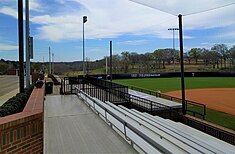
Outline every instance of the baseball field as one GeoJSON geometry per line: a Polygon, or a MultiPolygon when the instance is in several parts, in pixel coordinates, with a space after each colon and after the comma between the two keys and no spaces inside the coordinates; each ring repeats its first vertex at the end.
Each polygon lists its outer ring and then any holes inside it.
{"type": "MultiPolygon", "coordinates": [[[[189,78],[185,78],[186,99],[200,103],[205,104],[207,108],[207,114],[205,120],[209,121],[227,128],[235,130],[235,77],[199,77],[195,78],[191,77],[189,78]]],[[[129,86],[133,86],[154,91],[158,91],[159,90],[163,93],[180,98],[181,96],[181,78],[143,78],[141,79],[129,79],[115,80],[116,83],[118,83],[129,86]]]]}

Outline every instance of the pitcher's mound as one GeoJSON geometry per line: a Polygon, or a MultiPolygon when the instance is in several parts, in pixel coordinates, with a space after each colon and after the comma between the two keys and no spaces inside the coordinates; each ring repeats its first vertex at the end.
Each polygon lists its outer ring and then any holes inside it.
{"type": "MultiPolygon", "coordinates": [[[[185,91],[187,100],[191,100],[200,103],[205,104],[207,108],[213,109],[219,111],[234,115],[235,115],[235,88],[208,88],[204,89],[193,89],[187,90],[185,91]]],[[[178,91],[168,92],[164,94],[181,98],[181,92],[180,90],[178,91]]]]}

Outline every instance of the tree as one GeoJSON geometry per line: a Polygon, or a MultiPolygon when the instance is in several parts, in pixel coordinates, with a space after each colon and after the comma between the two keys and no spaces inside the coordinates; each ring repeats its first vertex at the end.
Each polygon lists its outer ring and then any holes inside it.
{"type": "Polygon", "coordinates": [[[228,54],[228,49],[226,45],[224,44],[216,44],[210,49],[216,51],[219,53],[220,58],[221,62],[220,60],[221,64],[221,69],[222,67],[223,61],[224,59],[224,66],[226,69],[226,62],[228,54]]]}
{"type": "Polygon", "coordinates": [[[130,53],[127,51],[125,51],[121,53],[122,62],[124,71],[125,74],[126,72],[127,74],[128,70],[130,63],[130,53]]]}
{"type": "Polygon", "coordinates": [[[200,48],[192,48],[188,53],[191,58],[195,59],[197,65],[198,60],[201,56],[202,52],[200,48]]]}
{"type": "Polygon", "coordinates": [[[6,74],[7,73],[8,65],[8,64],[1,60],[0,63],[0,76],[2,74],[6,74]]]}
{"type": "Polygon", "coordinates": [[[38,63],[33,63],[31,66],[31,68],[37,72],[39,72],[41,69],[41,65],[38,63]]]}
{"type": "Polygon", "coordinates": [[[158,64],[158,69],[162,68],[161,67],[161,62],[163,59],[163,53],[162,49],[157,49],[159,50],[155,50],[153,53],[153,56],[155,60],[156,64],[157,66],[158,64]]]}
{"type": "Polygon", "coordinates": [[[136,64],[137,64],[138,58],[138,54],[135,52],[131,52],[129,56],[130,62],[132,66],[132,68],[133,70],[136,64]]]}
{"type": "Polygon", "coordinates": [[[113,68],[113,73],[120,73],[121,71],[121,67],[120,62],[121,64],[121,59],[120,55],[113,55],[112,58],[113,66],[112,64],[113,68]]]}
{"type": "Polygon", "coordinates": [[[184,60],[186,58],[188,62],[189,65],[191,62],[191,57],[190,57],[188,52],[187,52],[183,54],[184,60]]]}
{"type": "Polygon", "coordinates": [[[229,56],[231,59],[231,61],[234,68],[235,62],[235,44],[233,47],[229,49],[229,56]]]}

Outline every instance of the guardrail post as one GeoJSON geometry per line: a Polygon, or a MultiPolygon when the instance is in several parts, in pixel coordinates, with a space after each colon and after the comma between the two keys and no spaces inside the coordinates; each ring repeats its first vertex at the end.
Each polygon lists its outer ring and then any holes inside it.
{"type": "Polygon", "coordinates": [[[171,112],[172,114],[172,108],[170,106],[170,120],[172,116],[171,112]]]}
{"type": "Polygon", "coordinates": [[[152,100],[151,103],[151,115],[153,113],[152,104],[152,100]]]}
{"type": "Polygon", "coordinates": [[[65,94],[65,77],[64,80],[63,84],[64,84],[63,90],[63,94],[65,94]]]}

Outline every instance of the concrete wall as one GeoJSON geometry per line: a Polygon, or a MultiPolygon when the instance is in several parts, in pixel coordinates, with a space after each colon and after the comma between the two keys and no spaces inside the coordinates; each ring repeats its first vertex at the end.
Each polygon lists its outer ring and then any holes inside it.
{"type": "Polygon", "coordinates": [[[9,154],[20,153],[43,153],[43,123],[44,93],[45,91],[44,86],[41,88],[35,88],[32,92],[30,97],[23,111],[23,112],[8,116],[0,118],[0,154],[5,154],[5,153],[9,154]]]}

